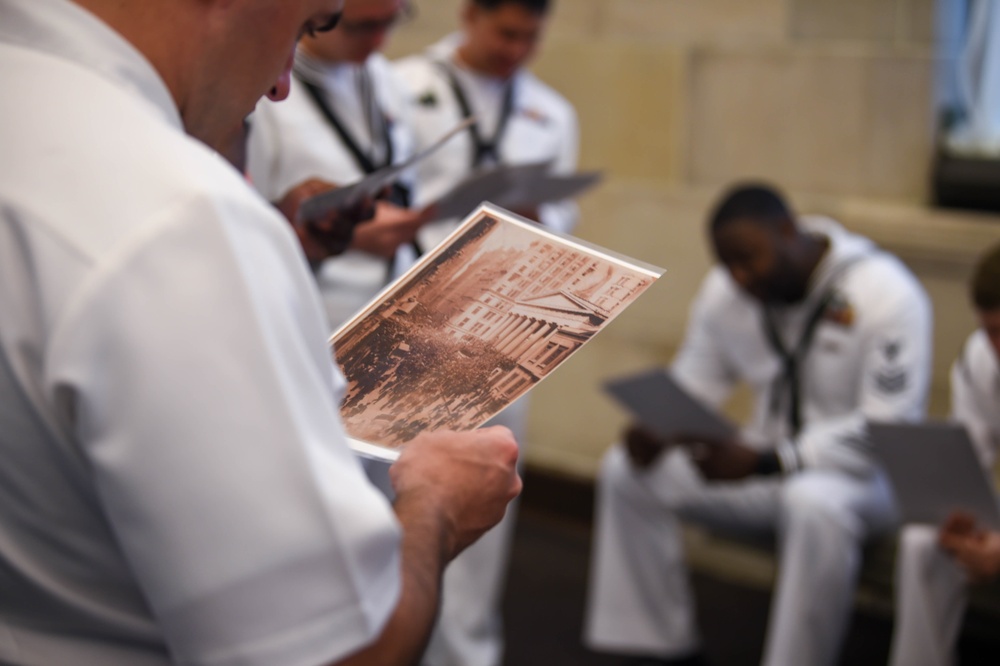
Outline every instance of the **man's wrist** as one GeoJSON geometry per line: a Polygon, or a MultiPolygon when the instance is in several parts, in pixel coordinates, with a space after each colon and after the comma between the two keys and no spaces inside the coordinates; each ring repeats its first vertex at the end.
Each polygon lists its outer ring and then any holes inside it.
{"type": "Polygon", "coordinates": [[[783,471],[780,459],[777,453],[773,451],[766,451],[758,454],[754,470],[754,474],[760,476],[771,476],[782,473],[783,471]]]}

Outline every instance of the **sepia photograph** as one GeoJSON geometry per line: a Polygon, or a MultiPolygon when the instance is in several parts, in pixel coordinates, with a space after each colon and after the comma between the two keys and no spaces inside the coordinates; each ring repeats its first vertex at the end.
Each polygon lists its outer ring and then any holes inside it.
{"type": "Polygon", "coordinates": [[[348,433],[357,440],[393,450],[427,429],[473,430],[541,381],[627,307],[663,273],[659,269],[624,259],[552,232],[494,206],[485,205],[470,216],[454,234],[333,336],[332,344],[349,386],[340,411],[348,433]]]}

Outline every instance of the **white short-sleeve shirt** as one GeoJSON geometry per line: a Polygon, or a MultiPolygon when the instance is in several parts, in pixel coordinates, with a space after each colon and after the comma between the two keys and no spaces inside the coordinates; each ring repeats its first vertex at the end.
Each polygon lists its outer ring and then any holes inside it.
{"type": "Polygon", "coordinates": [[[754,411],[744,434],[749,442],[777,450],[786,471],[804,467],[833,469],[854,474],[869,474],[875,464],[862,430],[865,420],[917,420],[923,418],[931,371],[932,312],[930,301],[920,283],[899,260],[826,217],[806,216],[799,221],[804,232],[826,236],[830,248],[812,276],[809,292],[803,302],[772,310],[776,329],[786,350],[798,348],[808,318],[829,293],[810,345],[800,356],[802,428],[794,442],[790,441],[787,394],[775,396],[776,381],[782,374],[782,360],[767,337],[761,304],[742,291],[723,267],[715,267],[705,279],[693,304],[685,340],[673,364],[673,372],[688,389],[711,404],[721,404],[737,384],[745,382],[755,394],[754,411]]]}
{"type": "Polygon", "coordinates": [[[310,274],[289,225],[221,158],[184,134],[176,107],[158,74],[132,46],[90,14],[66,0],[0,0],[0,84],[11,93],[0,102],[0,460],[0,662],[18,664],[177,664],[317,666],[354,652],[377,636],[395,604],[400,590],[398,525],[386,500],[368,483],[346,444],[337,411],[343,380],[330,359],[325,318],[310,274]]]}
{"type": "MultiPolygon", "coordinates": [[[[362,179],[366,174],[309,94],[300,80],[293,78],[288,99],[276,103],[265,98],[260,101],[252,117],[246,164],[253,183],[269,201],[277,201],[295,186],[311,178],[318,178],[345,186],[362,179]]],[[[364,64],[344,63],[333,65],[320,63],[300,51],[296,57],[296,70],[320,90],[327,103],[360,149],[377,165],[382,165],[388,156],[383,140],[390,142],[392,161],[396,165],[412,156],[414,142],[404,89],[382,54],[372,54],[364,64]],[[372,119],[376,114],[385,124],[385,137],[380,136],[382,128],[372,119]]],[[[337,329],[370,302],[390,281],[412,266],[416,259],[413,249],[406,243],[399,248],[391,265],[386,259],[355,249],[325,260],[317,269],[315,276],[333,330],[337,329]]],[[[414,191],[414,182],[404,174],[403,183],[414,191]]]]}
{"type": "MultiPolygon", "coordinates": [[[[423,52],[394,62],[396,72],[409,89],[412,119],[418,150],[433,143],[463,120],[463,111],[442,65],[450,67],[485,137],[495,137],[501,118],[507,86],[512,86],[513,107],[498,145],[499,158],[503,163],[515,165],[549,161],[552,174],[568,175],[577,169],[579,140],[577,115],[572,105],[559,93],[526,70],[519,70],[509,82],[468,70],[456,59],[455,54],[464,37],[458,33],[447,36],[423,52]]],[[[417,165],[418,198],[415,205],[421,206],[435,202],[472,173],[474,146],[469,132],[464,132],[417,165]]],[[[575,201],[569,200],[544,204],[539,209],[539,221],[556,231],[570,233],[576,225],[579,212],[575,201]]],[[[418,238],[425,250],[435,247],[457,227],[458,220],[442,220],[421,228],[418,238]]]]}
{"type": "Polygon", "coordinates": [[[969,336],[959,357],[951,368],[951,404],[952,418],[964,424],[969,432],[981,462],[985,468],[990,469],[995,465],[997,453],[1000,448],[1000,363],[985,331],[979,328],[969,336]]]}

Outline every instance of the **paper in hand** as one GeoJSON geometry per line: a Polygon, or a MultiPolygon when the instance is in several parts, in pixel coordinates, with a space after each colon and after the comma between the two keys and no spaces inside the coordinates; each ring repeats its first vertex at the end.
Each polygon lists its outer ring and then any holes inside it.
{"type": "Polygon", "coordinates": [[[868,422],[868,433],[874,454],[887,472],[892,484],[903,521],[939,525],[957,510],[971,514],[981,526],[1000,530],[1000,513],[991,480],[976,455],[974,447],[964,426],[960,424],[940,422],[907,423],[868,422]]]}
{"type": "Polygon", "coordinates": [[[515,210],[534,207],[550,202],[558,201],[575,197],[598,183],[603,177],[601,172],[593,171],[567,175],[559,175],[543,174],[537,178],[529,178],[519,179],[515,187],[497,202],[501,206],[515,210]]]}
{"type": "Polygon", "coordinates": [[[732,423],[681,388],[666,369],[658,368],[604,382],[603,388],[635,417],[644,426],[662,437],[669,438],[680,436],[691,437],[703,436],[709,439],[724,439],[732,437],[738,430],[732,423]]]}
{"type": "Polygon", "coordinates": [[[463,217],[483,202],[487,201],[511,210],[523,209],[574,197],[598,183],[602,177],[601,172],[586,172],[569,175],[554,175],[549,173],[551,161],[517,165],[502,165],[475,173],[460,183],[436,202],[434,212],[434,220],[463,217]]]}
{"type": "Polygon", "coordinates": [[[435,152],[455,136],[466,129],[474,122],[475,118],[471,117],[464,120],[431,145],[402,162],[384,167],[368,175],[363,179],[350,185],[334,189],[312,197],[302,203],[299,214],[302,221],[312,221],[320,219],[331,211],[349,209],[365,198],[376,196],[386,187],[394,183],[403,172],[435,152]]]}
{"type": "Polygon", "coordinates": [[[548,376],[645,292],[663,274],[663,270],[553,231],[500,208],[483,204],[447,238],[332,335],[331,344],[349,386],[341,406],[341,417],[354,449],[369,457],[392,461],[401,447],[422,431],[443,429],[468,430],[479,426],[548,376]]]}
{"type": "Polygon", "coordinates": [[[550,161],[515,166],[503,165],[477,171],[457,185],[434,204],[434,220],[446,219],[465,216],[485,201],[501,205],[501,201],[510,193],[516,189],[520,181],[542,178],[551,165],[550,161]]]}

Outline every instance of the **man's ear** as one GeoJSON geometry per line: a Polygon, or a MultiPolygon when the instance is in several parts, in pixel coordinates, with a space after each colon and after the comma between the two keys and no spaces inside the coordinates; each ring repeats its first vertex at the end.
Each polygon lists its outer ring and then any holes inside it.
{"type": "Polygon", "coordinates": [[[786,216],[779,219],[776,225],[776,229],[779,236],[785,239],[791,239],[797,237],[800,231],[797,223],[794,218],[790,216],[786,216]]]}
{"type": "Polygon", "coordinates": [[[459,17],[464,27],[474,22],[482,10],[473,0],[465,0],[459,17]]]}

